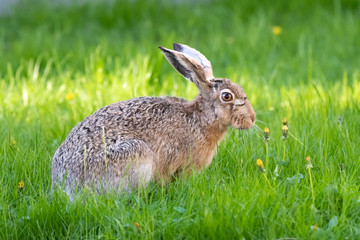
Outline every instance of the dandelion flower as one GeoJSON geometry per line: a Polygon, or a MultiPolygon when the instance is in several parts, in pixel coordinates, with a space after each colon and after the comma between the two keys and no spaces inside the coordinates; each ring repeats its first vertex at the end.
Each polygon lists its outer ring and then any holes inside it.
{"type": "Polygon", "coordinates": [[[74,93],[67,93],[65,97],[67,101],[71,101],[74,97],[75,96],[74,93]]]}
{"type": "Polygon", "coordinates": [[[287,119],[284,117],[282,120],[283,125],[287,125],[287,119]]]}
{"type": "Polygon", "coordinates": [[[288,134],[288,127],[289,126],[285,125],[282,127],[283,137],[283,138],[287,138],[288,134]]]}
{"type": "Polygon", "coordinates": [[[318,229],[318,225],[316,224],[312,226],[311,225],[311,229],[315,231],[318,229]]]}
{"type": "Polygon", "coordinates": [[[341,127],[342,124],[342,121],[343,119],[341,115],[339,115],[338,118],[338,123],[341,127]]]}
{"type": "Polygon", "coordinates": [[[269,140],[269,135],[270,133],[269,128],[265,127],[264,130],[264,138],[265,140],[269,140]]]}
{"type": "Polygon", "coordinates": [[[313,168],[312,163],[311,165],[311,160],[310,156],[307,156],[306,159],[307,162],[306,167],[308,169],[310,182],[311,191],[312,193],[313,205],[315,205],[315,200],[314,189],[312,179],[311,172],[311,168],[313,168]]]}
{"type": "Polygon", "coordinates": [[[260,171],[264,177],[270,188],[271,188],[271,185],[266,175],[263,163],[261,159],[257,159],[256,163],[259,168],[260,171]]]}
{"type": "Polygon", "coordinates": [[[264,167],[263,163],[261,159],[257,159],[256,163],[259,168],[261,169],[265,168],[264,167]]]}
{"type": "Polygon", "coordinates": [[[140,229],[140,224],[137,222],[135,222],[134,225],[137,229],[140,229]]]}
{"type": "Polygon", "coordinates": [[[286,153],[286,143],[285,143],[288,136],[288,129],[287,122],[286,118],[283,118],[282,122],[283,120],[282,135],[281,140],[283,140],[283,148],[284,146],[283,155],[283,162],[285,161],[286,153]]]}
{"type": "Polygon", "coordinates": [[[16,140],[12,137],[11,136],[10,141],[11,145],[15,145],[16,144],[16,140]]]}
{"type": "Polygon", "coordinates": [[[306,157],[307,165],[306,163],[306,168],[313,168],[312,163],[311,165],[311,160],[310,156],[308,156],[306,157]]]}
{"type": "Polygon", "coordinates": [[[24,183],[22,179],[21,182],[18,183],[18,187],[19,191],[22,191],[24,188],[24,183]]]}
{"type": "Polygon", "coordinates": [[[280,35],[282,32],[282,28],[279,26],[273,26],[272,31],[273,34],[276,35],[280,35]]]}

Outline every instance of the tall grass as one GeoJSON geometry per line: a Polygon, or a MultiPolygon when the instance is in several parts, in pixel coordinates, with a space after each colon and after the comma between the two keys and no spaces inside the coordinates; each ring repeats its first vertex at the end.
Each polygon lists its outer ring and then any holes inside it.
{"type": "Polygon", "coordinates": [[[96,3],[52,8],[46,3],[35,5],[25,2],[10,16],[0,16],[0,239],[80,238],[144,238],[274,239],[279,238],[360,238],[360,206],[359,178],[360,156],[360,49],[356,46],[360,37],[359,1],[330,1],[269,2],[201,1],[195,4],[187,2],[121,1],[110,4],[96,3]],[[74,125],[102,106],[134,97],[172,95],[192,99],[197,93],[196,87],[177,74],[166,61],[157,46],[170,47],[173,42],[185,43],[199,49],[211,60],[216,76],[229,78],[242,85],[257,113],[257,127],[247,131],[229,130],[229,134],[218,147],[217,153],[210,167],[198,174],[178,179],[163,189],[153,183],[142,191],[126,195],[100,195],[84,193],[72,203],[61,191],[50,196],[52,155],[74,125]],[[266,164],[266,174],[272,184],[271,189],[256,166],[256,158],[266,159],[263,137],[264,126],[270,128],[269,160],[266,164]],[[288,118],[290,136],[286,141],[286,158],[283,164],[282,117],[288,118]],[[313,201],[305,156],[311,156],[313,168],[311,172],[315,197],[313,201]],[[282,32],[279,36],[272,33],[272,26],[281,26],[282,32]],[[280,164],[282,169],[275,181],[274,169],[280,164]],[[24,188],[20,190],[17,183],[24,180],[24,188]]]}

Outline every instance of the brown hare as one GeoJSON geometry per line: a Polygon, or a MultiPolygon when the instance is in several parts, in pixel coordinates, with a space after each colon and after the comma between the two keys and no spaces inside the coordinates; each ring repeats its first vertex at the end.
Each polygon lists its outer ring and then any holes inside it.
{"type": "Polygon", "coordinates": [[[173,67],[184,77],[195,84],[199,91],[198,95],[191,101],[175,97],[141,97],[119,102],[103,107],[76,125],[55,153],[52,163],[52,190],[55,185],[64,185],[67,193],[72,200],[75,189],[87,186],[99,192],[111,190],[120,191],[135,189],[140,185],[144,186],[151,180],[167,184],[174,176],[184,171],[190,173],[192,169],[199,170],[211,163],[216,146],[221,140],[230,126],[236,129],[246,129],[252,127],[255,122],[256,115],[242,88],[228,79],[214,78],[211,63],[198,51],[185,45],[175,43],[172,50],[160,47],[162,52],[173,67]]]}

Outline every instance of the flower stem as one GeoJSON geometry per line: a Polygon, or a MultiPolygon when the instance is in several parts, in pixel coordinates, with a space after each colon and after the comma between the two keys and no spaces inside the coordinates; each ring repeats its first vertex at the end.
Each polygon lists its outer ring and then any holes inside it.
{"type": "Polygon", "coordinates": [[[310,182],[312,194],[313,205],[315,205],[314,202],[315,204],[315,199],[313,186],[311,172],[311,168],[310,167],[308,168],[309,174],[310,182]]]}
{"type": "Polygon", "coordinates": [[[283,144],[284,148],[283,149],[283,163],[285,161],[286,149],[286,144],[284,139],[283,144]]]}
{"type": "Polygon", "coordinates": [[[265,167],[266,169],[269,161],[268,152],[268,141],[265,141],[266,153],[266,158],[265,167]]]}
{"type": "Polygon", "coordinates": [[[265,172],[263,172],[263,175],[267,182],[270,188],[272,188],[270,183],[267,177],[265,172]]]}

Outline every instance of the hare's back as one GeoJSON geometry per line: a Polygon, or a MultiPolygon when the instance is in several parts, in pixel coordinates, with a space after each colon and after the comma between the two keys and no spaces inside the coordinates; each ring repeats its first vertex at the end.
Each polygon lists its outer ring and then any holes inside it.
{"type": "Polygon", "coordinates": [[[155,136],[160,131],[167,130],[166,126],[174,123],[174,118],[183,118],[188,114],[184,105],[188,100],[172,97],[142,97],[114,103],[98,110],[75,126],[55,154],[53,161],[57,161],[61,154],[61,161],[69,161],[74,158],[81,163],[83,156],[84,148],[86,148],[88,153],[88,157],[99,155],[104,151],[103,146],[104,138],[107,146],[118,142],[130,139],[139,139],[147,141],[155,136]]]}
{"type": "Polygon", "coordinates": [[[167,121],[174,116],[183,115],[187,115],[186,109],[183,104],[188,100],[174,97],[140,97],[125,101],[117,102],[102,108],[97,111],[92,115],[85,119],[79,126],[82,130],[82,134],[88,134],[92,133],[97,134],[102,132],[104,127],[107,139],[114,135],[121,139],[128,139],[140,137],[139,134],[150,128],[154,127],[164,121],[167,121]]]}

